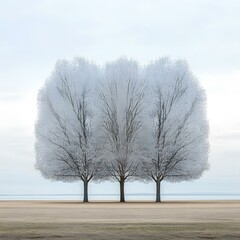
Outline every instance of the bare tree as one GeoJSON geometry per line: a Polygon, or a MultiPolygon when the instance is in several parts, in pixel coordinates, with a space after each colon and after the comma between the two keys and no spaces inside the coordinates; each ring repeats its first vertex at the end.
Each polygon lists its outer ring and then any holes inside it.
{"type": "Polygon", "coordinates": [[[139,78],[138,65],[134,62],[123,59],[122,59],[107,65],[105,75],[105,83],[100,94],[102,120],[104,148],[105,153],[105,168],[102,174],[102,178],[111,179],[119,182],[120,186],[120,202],[125,202],[124,187],[125,182],[133,179],[139,169],[140,158],[140,154],[142,147],[140,140],[141,118],[143,99],[144,94],[143,91],[144,89],[139,78]]]}
{"type": "Polygon", "coordinates": [[[58,63],[55,71],[42,89],[39,94],[39,117],[36,126],[36,168],[41,171],[43,176],[49,179],[67,182],[80,181],[84,182],[84,196],[83,201],[88,203],[88,184],[90,180],[94,179],[100,167],[100,162],[98,161],[99,153],[99,148],[96,143],[97,139],[94,133],[93,118],[91,98],[91,80],[94,81],[97,76],[97,72],[96,67],[88,63],[82,59],[77,59],[72,63],[62,62],[58,63]]]}
{"type": "Polygon", "coordinates": [[[200,177],[203,172],[208,166],[207,160],[208,156],[208,125],[206,120],[205,107],[205,95],[203,91],[199,86],[198,83],[189,70],[185,62],[181,62],[173,63],[165,59],[166,60],[160,60],[152,64],[147,67],[145,77],[152,84],[153,88],[150,99],[152,106],[151,116],[152,122],[149,127],[151,133],[148,151],[148,159],[143,162],[142,169],[140,176],[148,180],[153,179],[156,184],[156,202],[160,202],[160,185],[163,180],[175,182],[192,180],[200,177]]]}

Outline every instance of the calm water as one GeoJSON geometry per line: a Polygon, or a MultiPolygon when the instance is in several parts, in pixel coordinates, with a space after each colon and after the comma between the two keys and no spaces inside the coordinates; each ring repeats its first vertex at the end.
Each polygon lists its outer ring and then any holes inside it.
{"type": "MultiPolygon", "coordinates": [[[[201,193],[197,194],[162,194],[162,200],[240,200],[240,194],[206,194],[201,193]]],[[[82,195],[72,194],[73,195],[68,194],[68,195],[59,194],[54,194],[52,195],[0,195],[0,200],[80,200],[82,199],[82,195]]],[[[146,200],[150,200],[150,201],[155,199],[155,195],[153,194],[126,194],[125,196],[126,200],[137,200],[141,201],[146,200]]],[[[89,196],[89,200],[119,200],[119,196],[114,194],[101,194],[96,195],[90,194],[89,196]]]]}

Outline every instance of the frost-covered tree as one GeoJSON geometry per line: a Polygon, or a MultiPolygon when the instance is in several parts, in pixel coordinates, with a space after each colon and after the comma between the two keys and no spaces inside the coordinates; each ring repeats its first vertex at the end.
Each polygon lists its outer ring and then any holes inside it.
{"type": "Polygon", "coordinates": [[[146,134],[150,133],[148,140],[148,158],[143,162],[141,175],[139,176],[143,179],[156,181],[156,201],[160,203],[160,187],[161,181],[165,180],[171,182],[187,181],[199,178],[204,171],[208,168],[208,123],[206,119],[206,108],[205,110],[206,100],[205,93],[199,85],[197,80],[192,74],[185,61],[172,62],[167,59],[161,59],[145,67],[145,78],[149,85],[148,103],[149,121],[145,128],[149,130],[146,134]]]}
{"type": "Polygon", "coordinates": [[[104,81],[100,93],[101,126],[103,131],[102,138],[104,149],[104,170],[102,173],[102,179],[111,179],[114,181],[118,181],[120,185],[120,201],[125,202],[124,187],[124,183],[134,178],[138,171],[141,160],[142,145],[140,140],[141,122],[141,117],[143,106],[144,87],[141,80],[138,66],[136,62],[123,59],[121,59],[106,65],[104,76],[104,81]]]}
{"type": "Polygon", "coordinates": [[[67,182],[82,181],[84,186],[84,196],[83,201],[88,203],[88,183],[95,178],[100,166],[99,155],[99,147],[97,143],[97,132],[95,128],[93,105],[93,86],[99,77],[98,68],[94,65],[89,63],[83,59],[78,58],[71,62],[63,61],[58,62],[54,71],[43,87],[39,92],[38,99],[38,117],[35,128],[36,136],[36,167],[42,174],[45,178],[53,180],[67,182]]]}

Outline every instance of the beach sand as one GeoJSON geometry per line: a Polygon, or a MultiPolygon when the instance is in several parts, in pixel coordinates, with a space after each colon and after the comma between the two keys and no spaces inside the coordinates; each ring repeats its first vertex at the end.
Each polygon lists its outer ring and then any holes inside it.
{"type": "Polygon", "coordinates": [[[240,239],[240,201],[185,201],[156,203],[148,202],[129,202],[125,203],[109,202],[96,202],[84,203],[73,201],[0,201],[0,239],[6,240],[13,239],[74,239],[87,240],[94,239],[111,240],[142,239],[146,240],[163,239],[240,239]]]}

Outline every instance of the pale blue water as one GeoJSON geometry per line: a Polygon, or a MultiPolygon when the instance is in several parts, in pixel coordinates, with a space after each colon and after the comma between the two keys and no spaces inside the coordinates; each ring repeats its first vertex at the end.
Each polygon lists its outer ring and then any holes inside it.
{"type": "MultiPolygon", "coordinates": [[[[194,194],[162,194],[162,200],[217,200],[240,200],[240,194],[221,194],[217,193],[215,194],[201,193],[198,193],[194,194]]],[[[0,200],[80,200],[82,199],[82,195],[72,194],[63,195],[65,194],[42,195],[29,195],[25,194],[27,195],[0,195],[0,200]]],[[[126,200],[135,200],[144,201],[142,200],[150,201],[154,201],[155,199],[155,195],[153,194],[126,194],[125,196],[126,200]]],[[[99,195],[90,194],[89,196],[89,200],[107,200],[105,201],[114,200],[119,200],[119,195],[115,194],[97,194],[99,195]]]]}

